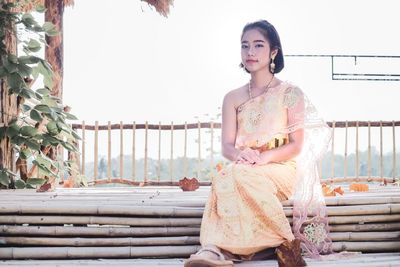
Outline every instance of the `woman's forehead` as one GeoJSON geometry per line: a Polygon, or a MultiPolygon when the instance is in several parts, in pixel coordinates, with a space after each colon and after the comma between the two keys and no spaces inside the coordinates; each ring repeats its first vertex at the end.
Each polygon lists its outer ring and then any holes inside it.
{"type": "Polygon", "coordinates": [[[243,42],[267,42],[266,38],[261,34],[259,30],[255,29],[251,29],[244,32],[244,33],[241,40],[243,42]]]}

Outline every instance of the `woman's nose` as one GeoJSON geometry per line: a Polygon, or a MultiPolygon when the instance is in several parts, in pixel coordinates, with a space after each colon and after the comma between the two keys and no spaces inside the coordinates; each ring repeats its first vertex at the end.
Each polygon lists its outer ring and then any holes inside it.
{"type": "Polygon", "coordinates": [[[254,56],[254,49],[250,47],[248,50],[248,55],[250,56],[254,56]]]}

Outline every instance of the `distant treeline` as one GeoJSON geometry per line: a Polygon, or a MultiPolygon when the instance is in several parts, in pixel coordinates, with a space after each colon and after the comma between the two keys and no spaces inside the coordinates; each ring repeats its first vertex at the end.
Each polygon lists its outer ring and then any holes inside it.
{"type": "MultiPolygon", "coordinates": [[[[210,158],[202,159],[198,165],[198,158],[186,158],[187,174],[188,177],[197,177],[200,172],[200,180],[209,181],[211,177],[216,171],[215,167],[217,163],[227,164],[228,162],[220,156],[215,156],[213,162],[212,166],[210,158]]],[[[161,159],[159,167],[158,160],[150,158],[147,161],[148,179],[156,180],[158,176],[158,167],[161,181],[167,181],[171,180],[171,176],[170,172],[171,166],[171,159],[161,159]]],[[[185,161],[183,157],[179,157],[172,160],[172,179],[176,181],[184,177],[184,171],[185,161]]],[[[380,163],[380,153],[374,148],[371,149],[371,176],[381,176],[380,163]]],[[[393,177],[393,153],[387,153],[383,155],[383,175],[386,177],[393,177]]],[[[360,176],[368,176],[368,151],[359,151],[359,161],[358,170],[360,176]]],[[[328,151],[322,162],[322,178],[330,178],[332,173],[332,156],[328,151]]],[[[334,177],[344,177],[344,155],[334,155],[334,177]]],[[[132,159],[130,155],[126,155],[123,161],[123,178],[132,179],[132,159]]],[[[347,160],[347,177],[355,176],[356,172],[356,155],[353,153],[348,155],[347,160]]],[[[142,158],[135,161],[135,176],[137,181],[142,181],[144,176],[144,159],[142,158]]],[[[98,172],[98,180],[107,177],[107,161],[105,157],[99,157],[98,172]]],[[[111,172],[111,177],[120,177],[120,172],[119,168],[120,164],[119,157],[112,159],[111,172]]],[[[92,179],[94,172],[93,170],[94,164],[91,162],[86,164],[86,169],[85,174],[90,182],[92,179]]],[[[398,162],[396,168],[396,177],[400,176],[400,162],[398,162]]],[[[400,154],[396,152],[396,158],[400,160],[400,154]]]]}

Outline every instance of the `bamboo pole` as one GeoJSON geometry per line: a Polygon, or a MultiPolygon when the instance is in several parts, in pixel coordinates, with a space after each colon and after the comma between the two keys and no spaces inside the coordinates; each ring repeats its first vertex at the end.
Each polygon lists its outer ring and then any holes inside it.
{"type": "Polygon", "coordinates": [[[82,175],[85,175],[86,154],[86,140],[85,125],[85,121],[82,121],[82,162],[81,171],[82,175]]]}
{"type": "Polygon", "coordinates": [[[157,173],[157,179],[158,183],[160,181],[161,173],[161,122],[159,122],[158,139],[158,156],[157,173]]]}
{"type": "Polygon", "coordinates": [[[333,250],[336,251],[352,251],[373,252],[394,251],[399,251],[400,249],[400,242],[398,241],[381,242],[383,241],[379,242],[333,242],[333,250]]]}
{"type": "Polygon", "coordinates": [[[214,122],[211,122],[210,125],[211,125],[210,130],[210,139],[211,137],[210,144],[210,176],[211,174],[210,180],[213,175],[214,171],[214,145],[213,147],[214,139],[214,122]]]}
{"type": "Polygon", "coordinates": [[[134,120],[132,128],[132,181],[135,182],[136,178],[136,124],[134,120]]]}
{"type": "Polygon", "coordinates": [[[383,178],[383,171],[384,173],[383,166],[383,138],[382,125],[382,121],[380,121],[380,170],[381,178],[383,178]]]}
{"type": "Polygon", "coordinates": [[[199,245],[199,236],[181,236],[179,237],[147,237],[135,238],[131,237],[109,238],[84,238],[80,237],[70,238],[41,237],[0,237],[0,243],[7,246],[17,245],[18,246],[59,246],[82,247],[86,247],[90,246],[94,247],[111,246],[147,246],[170,245],[199,245]]]}
{"type": "Polygon", "coordinates": [[[355,171],[356,177],[359,177],[359,123],[357,120],[356,125],[356,162],[355,171]]]}
{"type": "Polygon", "coordinates": [[[124,165],[123,158],[124,158],[124,154],[123,149],[124,151],[123,134],[123,123],[124,122],[120,121],[120,173],[119,177],[122,178],[124,177],[123,169],[124,165]]]}
{"type": "Polygon", "coordinates": [[[393,182],[397,181],[396,180],[396,171],[397,167],[396,160],[396,149],[395,132],[395,121],[393,121],[392,129],[393,141],[393,182]]]}
{"type": "Polygon", "coordinates": [[[400,232],[396,231],[397,232],[340,232],[330,233],[330,238],[331,236],[332,241],[364,241],[362,242],[371,241],[376,241],[395,240],[399,240],[400,236],[400,232]]]}
{"type": "Polygon", "coordinates": [[[348,121],[346,121],[345,124],[345,144],[344,161],[344,176],[346,179],[347,175],[347,159],[348,153],[347,155],[348,141],[348,121]]]}
{"type": "Polygon", "coordinates": [[[372,177],[371,176],[371,166],[372,162],[371,161],[371,124],[369,120],[368,123],[368,178],[372,177]]]}
{"type": "Polygon", "coordinates": [[[136,218],[116,217],[94,216],[22,216],[18,216],[12,215],[10,216],[4,216],[0,217],[0,223],[9,224],[24,224],[47,225],[53,225],[76,224],[83,225],[88,224],[111,225],[119,225],[142,226],[189,226],[200,225],[201,221],[201,218],[136,218]]]}
{"type": "Polygon", "coordinates": [[[200,180],[201,178],[200,166],[201,164],[201,124],[202,123],[198,122],[198,155],[197,172],[197,179],[200,180]]]}
{"type": "Polygon", "coordinates": [[[40,247],[18,248],[19,247],[5,248],[0,251],[0,259],[59,259],[96,258],[94,259],[103,258],[126,258],[149,257],[186,257],[194,253],[200,249],[200,246],[196,245],[187,245],[185,246],[151,246],[131,247],[127,246],[119,247],[85,247],[85,249],[78,247],[40,247]]]}
{"type": "Polygon", "coordinates": [[[116,226],[108,227],[86,227],[76,226],[72,227],[56,226],[24,226],[0,225],[0,230],[3,236],[23,236],[21,235],[30,236],[81,236],[104,237],[122,237],[126,236],[135,237],[168,236],[196,235],[200,235],[200,227],[164,227],[166,226],[158,227],[114,227],[116,226]]]}
{"type": "Polygon", "coordinates": [[[148,123],[146,120],[145,127],[145,142],[144,159],[144,182],[146,183],[148,179],[148,123]]]}
{"type": "Polygon", "coordinates": [[[98,177],[98,121],[96,121],[95,124],[95,136],[94,153],[94,181],[96,181],[98,177]]]}
{"type": "Polygon", "coordinates": [[[350,224],[334,225],[330,225],[329,227],[329,231],[332,232],[346,232],[344,231],[351,232],[366,232],[387,231],[399,231],[400,229],[400,223],[396,222],[397,223],[389,223],[369,224],[350,224]]]}
{"type": "Polygon", "coordinates": [[[174,126],[173,122],[171,122],[171,129],[170,134],[171,132],[170,136],[171,140],[170,139],[171,144],[170,149],[170,180],[172,183],[173,179],[173,142],[174,144],[173,140],[173,136],[174,126]]]}
{"type": "Polygon", "coordinates": [[[108,131],[107,129],[108,137],[108,144],[107,161],[107,177],[109,182],[111,179],[112,174],[111,171],[112,167],[111,162],[112,161],[111,156],[111,123],[112,122],[108,121],[108,131]]]}
{"type": "Polygon", "coordinates": [[[331,156],[332,154],[331,163],[331,177],[334,178],[335,176],[335,157],[334,150],[335,152],[334,146],[335,142],[335,121],[333,121],[332,124],[332,143],[331,156]]]}
{"type": "Polygon", "coordinates": [[[184,164],[183,168],[184,177],[187,177],[188,175],[188,171],[187,148],[187,128],[188,130],[187,122],[185,122],[184,127],[184,164]]]}

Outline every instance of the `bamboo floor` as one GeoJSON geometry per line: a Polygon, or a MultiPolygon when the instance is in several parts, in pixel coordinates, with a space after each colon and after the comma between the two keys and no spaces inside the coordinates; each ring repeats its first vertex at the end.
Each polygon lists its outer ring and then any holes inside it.
{"type": "MultiPolygon", "coordinates": [[[[183,192],[177,187],[156,187],[97,187],[70,189],[60,188],[53,192],[37,193],[33,190],[0,190],[0,265],[19,266],[103,266],[107,265],[122,266],[182,266],[183,259],[199,249],[199,228],[203,210],[210,188],[202,187],[193,192],[183,192]]],[[[362,252],[363,254],[347,259],[320,262],[308,259],[309,266],[400,266],[400,186],[383,186],[371,184],[368,192],[351,192],[344,186],[345,192],[344,196],[326,197],[326,201],[334,250],[362,252]]],[[[276,260],[242,263],[237,266],[277,266],[276,260]]],[[[291,201],[283,202],[286,215],[290,222],[292,217],[291,201]]]]}

